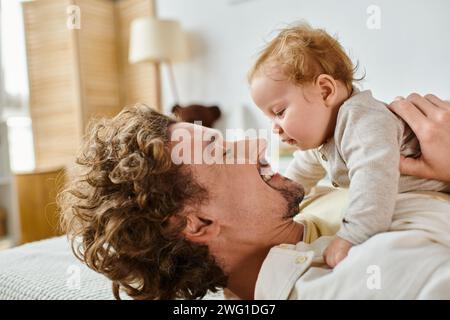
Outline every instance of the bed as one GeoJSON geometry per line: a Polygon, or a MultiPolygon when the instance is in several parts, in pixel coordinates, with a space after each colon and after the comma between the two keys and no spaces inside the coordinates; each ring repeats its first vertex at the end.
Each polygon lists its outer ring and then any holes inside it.
{"type": "Polygon", "coordinates": [[[66,237],[64,236],[26,244],[15,248],[0,252],[0,299],[41,299],[45,300],[64,299],[94,299],[109,300],[114,299],[112,294],[110,281],[100,274],[94,272],[85,266],[74,257],[71,251],[66,237]]]}
{"type": "MultiPolygon", "coordinates": [[[[0,252],[0,300],[114,300],[110,281],[102,275],[88,268],[74,257],[66,237],[62,236],[27,244],[11,249],[0,252]]],[[[223,292],[208,294],[204,299],[223,299],[223,292]]],[[[131,299],[125,293],[121,293],[121,298],[125,300],[131,299]]]]}

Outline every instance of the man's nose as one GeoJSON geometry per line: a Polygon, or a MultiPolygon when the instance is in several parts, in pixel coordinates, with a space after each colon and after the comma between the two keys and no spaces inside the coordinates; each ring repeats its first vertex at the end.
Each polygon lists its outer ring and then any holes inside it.
{"type": "Polygon", "coordinates": [[[256,164],[260,156],[264,154],[267,148],[267,140],[263,138],[253,139],[248,138],[248,139],[237,141],[235,147],[235,158],[238,164],[256,164]]]}

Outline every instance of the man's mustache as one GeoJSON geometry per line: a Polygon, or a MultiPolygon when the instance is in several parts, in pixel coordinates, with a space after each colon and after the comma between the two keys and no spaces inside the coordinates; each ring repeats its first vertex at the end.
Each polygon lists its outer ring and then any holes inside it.
{"type": "Polygon", "coordinates": [[[273,188],[277,190],[285,199],[287,203],[287,209],[283,219],[291,219],[299,213],[299,205],[304,197],[304,190],[302,186],[288,178],[283,176],[286,181],[291,183],[291,188],[287,186],[283,188],[273,186],[273,188]]]}

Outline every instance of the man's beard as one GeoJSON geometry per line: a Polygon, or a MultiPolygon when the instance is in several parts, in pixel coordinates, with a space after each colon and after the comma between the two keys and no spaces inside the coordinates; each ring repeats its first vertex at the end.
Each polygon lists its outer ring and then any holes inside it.
{"type": "Polygon", "coordinates": [[[277,186],[271,185],[271,187],[278,191],[283,197],[286,201],[287,207],[285,214],[283,215],[283,219],[290,219],[299,213],[299,205],[303,199],[304,195],[304,190],[302,186],[288,178],[283,176],[283,178],[286,182],[286,186],[277,186]]]}

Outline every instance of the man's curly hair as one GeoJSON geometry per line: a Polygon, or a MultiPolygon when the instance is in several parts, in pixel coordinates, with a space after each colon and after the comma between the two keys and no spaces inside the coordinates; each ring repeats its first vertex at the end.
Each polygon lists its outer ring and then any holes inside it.
{"type": "Polygon", "coordinates": [[[168,126],[177,121],[142,104],[125,109],[112,119],[102,119],[91,122],[84,143],[76,159],[77,172],[69,178],[67,186],[58,196],[58,203],[61,209],[63,229],[68,233],[74,254],[91,268],[112,280],[114,297],[120,300],[120,288],[134,299],[168,299],[181,298],[194,299],[202,297],[210,290],[214,292],[226,286],[226,276],[210,253],[207,246],[191,243],[182,237],[181,232],[186,225],[186,220],[183,214],[188,204],[191,208],[208,200],[207,190],[195,182],[188,168],[175,164],[171,161],[168,126]]]}

